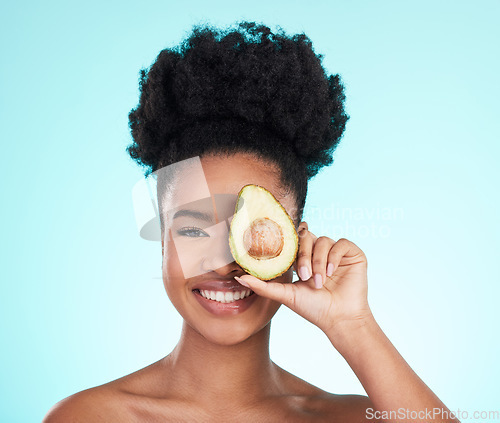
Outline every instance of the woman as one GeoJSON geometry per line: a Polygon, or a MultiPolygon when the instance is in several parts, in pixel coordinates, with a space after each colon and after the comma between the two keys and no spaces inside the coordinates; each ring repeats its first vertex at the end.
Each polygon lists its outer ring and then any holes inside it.
{"type": "Polygon", "coordinates": [[[281,32],[273,33],[265,26],[242,21],[237,28],[224,31],[199,26],[178,48],[163,50],[149,70],[141,70],[141,102],[129,115],[134,143],[127,148],[132,158],[157,177],[162,239],[163,279],[167,294],[184,320],[181,338],[171,354],[145,368],[114,381],[74,394],[55,405],[46,417],[45,422],[234,421],[293,421],[455,421],[445,406],[414,373],[377,325],[367,301],[367,260],[363,252],[349,240],[315,236],[302,219],[308,180],[332,162],[332,153],[341,139],[348,118],[344,109],[343,87],[339,75],[327,76],[306,35],[288,36],[281,32]],[[268,188],[292,218],[300,240],[295,262],[286,272],[267,283],[246,273],[231,256],[227,240],[228,228],[240,189],[249,183],[268,188]],[[269,357],[270,321],[282,303],[320,328],[353,369],[369,396],[337,395],[323,391],[277,366],[269,357]],[[294,269],[301,279],[291,283],[294,269]]]}

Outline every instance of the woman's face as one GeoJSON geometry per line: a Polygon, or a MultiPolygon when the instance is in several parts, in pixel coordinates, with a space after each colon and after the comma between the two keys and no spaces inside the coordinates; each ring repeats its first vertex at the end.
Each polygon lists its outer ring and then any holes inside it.
{"type": "MultiPolygon", "coordinates": [[[[242,275],[246,273],[235,261],[231,254],[228,241],[229,227],[235,208],[238,193],[244,185],[253,184],[265,187],[277,198],[294,220],[296,216],[294,194],[283,194],[275,165],[262,162],[250,154],[238,153],[225,157],[208,156],[201,158],[201,166],[186,166],[176,175],[162,201],[164,227],[163,242],[163,263],[162,268],[164,285],[168,296],[187,324],[207,339],[218,344],[229,345],[241,342],[265,327],[279,308],[280,304],[255,294],[237,282],[233,277],[242,275]]],[[[292,267],[274,281],[290,283],[292,279],[292,267]]]]}

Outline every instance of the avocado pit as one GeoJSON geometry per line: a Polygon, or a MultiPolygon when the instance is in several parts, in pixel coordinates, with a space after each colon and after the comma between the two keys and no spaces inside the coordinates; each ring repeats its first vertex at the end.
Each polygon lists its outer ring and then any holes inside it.
{"type": "Polygon", "coordinates": [[[276,257],[281,253],[284,243],[284,239],[282,230],[279,224],[272,220],[266,217],[261,217],[252,221],[250,225],[245,231],[243,237],[244,246],[250,256],[258,260],[265,260],[276,257]]]}

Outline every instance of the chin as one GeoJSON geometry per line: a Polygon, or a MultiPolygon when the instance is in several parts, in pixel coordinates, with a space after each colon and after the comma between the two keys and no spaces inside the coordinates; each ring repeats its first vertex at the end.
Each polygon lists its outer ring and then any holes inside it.
{"type": "Polygon", "coordinates": [[[236,345],[246,341],[260,332],[270,324],[270,319],[258,326],[249,322],[223,321],[215,321],[207,320],[203,324],[191,325],[194,329],[196,331],[209,342],[217,345],[230,346],[236,345]]]}

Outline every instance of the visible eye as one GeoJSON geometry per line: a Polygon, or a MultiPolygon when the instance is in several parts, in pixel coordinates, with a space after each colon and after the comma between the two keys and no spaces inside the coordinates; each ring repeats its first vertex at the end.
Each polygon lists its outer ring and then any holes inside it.
{"type": "Polygon", "coordinates": [[[189,237],[195,237],[193,238],[200,237],[209,237],[209,236],[206,232],[199,228],[193,227],[182,227],[184,228],[180,228],[177,232],[178,235],[189,237]]]}

